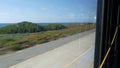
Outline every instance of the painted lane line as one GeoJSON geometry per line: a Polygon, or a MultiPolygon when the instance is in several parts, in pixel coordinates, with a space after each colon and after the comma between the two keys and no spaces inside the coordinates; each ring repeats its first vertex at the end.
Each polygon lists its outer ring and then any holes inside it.
{"type": "Polygon", "coordinates": [[[88,50],[84,52],[73,60],[71,61],[73,62],[71,62],[64,66],[66,67],[63,68],[67,68],[74,63],[80,58],[85,55],[88,51],[90,51],[93,47],[91,45],[91,47],[87,49],[88,50]]]}

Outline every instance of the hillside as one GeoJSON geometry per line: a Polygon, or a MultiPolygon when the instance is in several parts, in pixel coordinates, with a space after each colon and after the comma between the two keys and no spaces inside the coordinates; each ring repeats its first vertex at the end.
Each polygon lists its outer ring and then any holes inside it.
{"type": "Polygon", "coordinates": [[[32,33],[39,32],[43,31],[52,30],[64,29],[66,27],[64,25],[58,24],[50,24],[45,26],[41,26],[37,24],[30,22],[24,21],[22,22],[18,22],[20,23],[10,25],[0,28],[0,34],[9,34],[22,33],[32,33]]]}
{"type": "MultiPolygon", "coordinates": [[[[24,33],[8,34],[0,34],[0,50],[2,47],[2,51],[1,49],[0,54],[4,54],[9,52],[12,51],[20,50],[26,48],[33,46],[37,44],[40,44],[51,41],[64,37],[65,37],[75,34],[85,31],[95,28],[95,24],[82,24],[84,25],[76,24],[70,24],[66,25],[66,28],[59,30],[54,30],[50,29],[53,28],[53,25],[56,27],[55,25],[57,24],[51,24],[49,25],[44,26],[42,27],[47,27],[49,26],[49,29],[43,32],[31,33],[24,33]]],[[[57,29],[59,28],[55,28],[53,29],[57,29]]],[[[59,26],[61,25],[60,23],[59,26]]]]}

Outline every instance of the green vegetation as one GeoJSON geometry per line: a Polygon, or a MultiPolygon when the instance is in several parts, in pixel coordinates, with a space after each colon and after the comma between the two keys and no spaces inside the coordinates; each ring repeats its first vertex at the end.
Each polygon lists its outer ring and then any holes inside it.
{"type": "Polygon", "coordinates": [[[24,21],[16,24],[10,25],[9,25],[5,27],[0,28],[0,34],[9,34],[22,33],[33,33],[38,32],[52,30],[56,30],[63,29],[66,27],[64,25],[58,24],[52,24],[45,26],[41,26],[37,24],[35,24],[31,22],[24,21]]]}
{"type": "MultiPolygon", "coordinates": [[[[52,24],[45,26],[46,27],[40,26],[40,28],[38,25],[30,23],[26,23],[29,24],[39,27],[39,28],[41,30],[33,30],[33,32],[31,31],[33,33],[29,33],[27,32],[23,33],[24,31],[20,33],[14,32],[18,34],[0,34],[0,48],[4,48],[4,47],[8,49],[6,50],[14,51],[19,50],[33,46],[37,44],[39,44],[47,42],[58,39],[62,37],[70,36],[71,35],[85,31],[95,28],[95,24],[81,24],[83,25],[77,24],[70,24],[65,26],[60,24],[52,24]],[[41,31],[43,32],[38,32],[41,31]]],[[[26,26],[22,24],[27,24],[25,23],[20,24],[23,26],[26,26]]],[[[31,29],[29,25],[28,28],[29,28],[31,29]]],[[[25,30],[26,31],[27,31],[26,27],[25,30]]],[[[10,24],[9,28],[11,26],[10,24]]],[[[34,28],[36,27],[31,27],[34,28]]],[[[29,29],[28,31],[30,31],[29,29]]],[[[11,33],[10,31],[9,33],[11,33]]]]}
{"type": "Polygon", "coordinates": [[[60,24],[50,24],[44,27],[46,28],[44,29],[49,30],[57,30],[66,28],[64,25],[60,24]]]}

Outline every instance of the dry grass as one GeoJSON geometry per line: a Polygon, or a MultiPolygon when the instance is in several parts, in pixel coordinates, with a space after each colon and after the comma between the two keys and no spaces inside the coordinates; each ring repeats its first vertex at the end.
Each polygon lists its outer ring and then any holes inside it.
{"type": "MultiPolygon", "coordinates": [[[[58,39],[62,37],[70,36],[71,35],[85,31],[95,28],[95,24],[86,24],[82,25],[78,24],[70,24],[72,25],[67,25],[68,28],[60,30],[56,30],[43,32],[39,33],[27,34],[24,35],[24,34],[19,35],[21,34],[17,35],[18,34],[15,35],[14,33],[14,37],[10,38],[10,36],[13,36],[11,34],[7,35],[6,38],[8,40],[4,40],[0,39],[0,44],[1,42],[0,46],[3,47],[8,47],[8,50],[13,50],[14,51],[19,50],[33,46],[37,44],[39,44],[47,42],[58,39]]],[[[4,38],[4,34],[3,37],[0,38],[4,38]]]]}

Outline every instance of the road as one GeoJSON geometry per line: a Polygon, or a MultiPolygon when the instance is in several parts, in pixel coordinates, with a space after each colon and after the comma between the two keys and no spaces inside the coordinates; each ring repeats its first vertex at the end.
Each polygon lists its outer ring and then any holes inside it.
{"type": "Polygon", "coordinates": [[[88,33],[90,34],[78,39],[65,44],[59,47],[45,53],[31,58],[23,62],[17,64],[10,67],[8,68],[93,68],[94,54],[94,50],[95,32],[91,33],[88,33]]]}
{"type": "Polygon", "coordinates": [[[38,55],[41,55],[55,49],[61,47],[59,46],[63,46],[63,45],[75,40],[80,39],[78,38],[83,38],[85,36],[89,35],[89,34],[94,32],[96,30],[91,30],[89,31],[88,31],[77,34],[67,37],[58,39],[58,40],[53,41],[43,44],[37,45],[33,47],[28,48],[20,51],[18,51],[14,53],[4,55],[0,55],[0,68],[7,68],[13,65],[17,64],[26,60],[30,58],[34,57],[38,55]]]}

